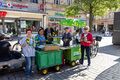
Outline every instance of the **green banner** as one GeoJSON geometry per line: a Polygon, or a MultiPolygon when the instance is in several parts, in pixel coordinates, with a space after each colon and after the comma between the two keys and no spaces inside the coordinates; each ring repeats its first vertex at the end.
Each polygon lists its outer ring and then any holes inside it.
{"type": "Polygon", "coordinates": [[[64,19],[60,21],[60,25],[65,26],[73,27],[74,26],[78,27],[82,27],[86,26],[86,21],[82,20],[77,19],[79,20],[68,19],[64,19]]]}

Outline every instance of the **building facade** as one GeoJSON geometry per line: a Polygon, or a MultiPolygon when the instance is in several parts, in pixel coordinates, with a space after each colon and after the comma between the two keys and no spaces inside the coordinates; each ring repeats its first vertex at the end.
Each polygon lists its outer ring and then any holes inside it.
{"type": "Polygon", "coordinates": [[[96,31],[102,31],[104,29],[107,31],[113,31],[113,26],[114,16],[114,12],[109,12],[108,14],[102,17],[95,17],[94,22],[94,26],[96,29],[96,31]]]}
{"type": "Polygon", "coordinates": [[[0,33],[7,33],[12,31],[13,30],[19,31],[21,29],[23,31],[25,30],[23,29],[30,27],[28,28],[33,28],[33,30],[37,30],[40,26],[43,27],[47,26],[47,14],[45,13],[44,0],[0,0],[0,33]]]}
{"type": "MultiPolygon", "coordinates": [[[[4,12],[7,14],[5,16],[1,15],[0,20],[0,32],[2,32],[6,33],[6,26],[9,29],[14,28],[12,29],[16,28],[17,29],[16,31],[20,29],[23,31],[24,29],[28,27],[32,27],[36,29],[37,31],[39,27],[44,27],[45,29],[48,25],[48,23],[52,24],[50,25],[54,27],[58,27],[60,26],[59,23],[61,19],[66,19],[66,17],[64,13],[67,6],[72,4],[74,0],[0,0],[0,14],[4,12]]],[[[10,31],[8,30],[7,30],[8,32],[10,31]]]]}
{"type": "Polygon", "coordinates": [[[48,12],[48,22],[52,24],[52,26],[61,26],[58,24],[61,19],[65,19],[66,17],[64,13],[65,11],[65,9],[67,6],[72,4],[73,0],[46,0],[46,10],[45,8],[46,12],[47,14],[48,12]]]}

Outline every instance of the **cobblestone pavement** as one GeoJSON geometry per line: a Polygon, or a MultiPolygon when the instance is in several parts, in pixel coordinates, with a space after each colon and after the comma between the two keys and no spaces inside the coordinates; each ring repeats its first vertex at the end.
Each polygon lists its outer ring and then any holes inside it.
{"type": "MultiPolygon", "coordinates": [[[[62,66],[62,68],[60,72],[55,72],[51,70],[48,75],[43,75],[35,73],[29,78],[27,80],[120,80],[120,47],[118,46],[116,46],[112,45],[112,40],[111,42],[112,38],[110,37],[104,37],[102,41],[100,43],[100,47],[98,55],[94,58],[92,59],[92,63],[90,67],[86,69],[80,69],[80,67],[78,66],[72,67],[66,66],[62,66]]],[[[25,76],[24,77],[24,73],[23,71],[19,71],[19,72],[10,73],[0,76],[0,80],[26,80],[25,76]]],[[[85,64],[86,66],[86,62],[85,60],[85,64]]]]}

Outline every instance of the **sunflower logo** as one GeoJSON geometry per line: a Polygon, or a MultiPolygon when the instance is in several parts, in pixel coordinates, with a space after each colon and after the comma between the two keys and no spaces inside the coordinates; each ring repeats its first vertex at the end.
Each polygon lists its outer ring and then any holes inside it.
{"type": "Polygon", "coordinates": [[[28,44],[30,43],[30,39],[28,37],[26,40],[27,45],[28,44]]]}

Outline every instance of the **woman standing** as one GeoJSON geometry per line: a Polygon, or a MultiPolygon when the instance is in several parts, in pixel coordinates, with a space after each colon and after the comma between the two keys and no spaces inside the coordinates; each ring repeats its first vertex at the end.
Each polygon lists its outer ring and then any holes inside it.
{"type": "Polygon", "coordinates": [[[26,32],[26,36],[24,37],[23,38],[20,42],[20,43],[22,47],[22,51],[25,57],[26,64],[25,65],[25,72],[26,76],[30,76],[32,72],[32,62],[35,56],[34,42],[34,38],[32,36],[32,30],[31,29],[27,29],[26,32]]]}
{"type": "Polygon", "coordinates": [[[42,28],[40,28],[38,32],[38,35],[35,36],[36,48],[36,49],[40,49],[41,48],[42,49],[46,43],[46,40],[44,34],[44,29],[42,28]]]}
{"type": "Polygon", "coordinates": [[[91,63],[90,56],[90,45],[92,44],[93,40],[92,34],[89,32],[89,27],[85,27],[84,29],[84,33],[82,33],[80,41],[81,45],[81,58],[80,62],[83,66],[84,60],[84,53],[85,55],[84,51],[86,50],[86,54],[88,61],[88,65],[89,67],[91,63]]]}

